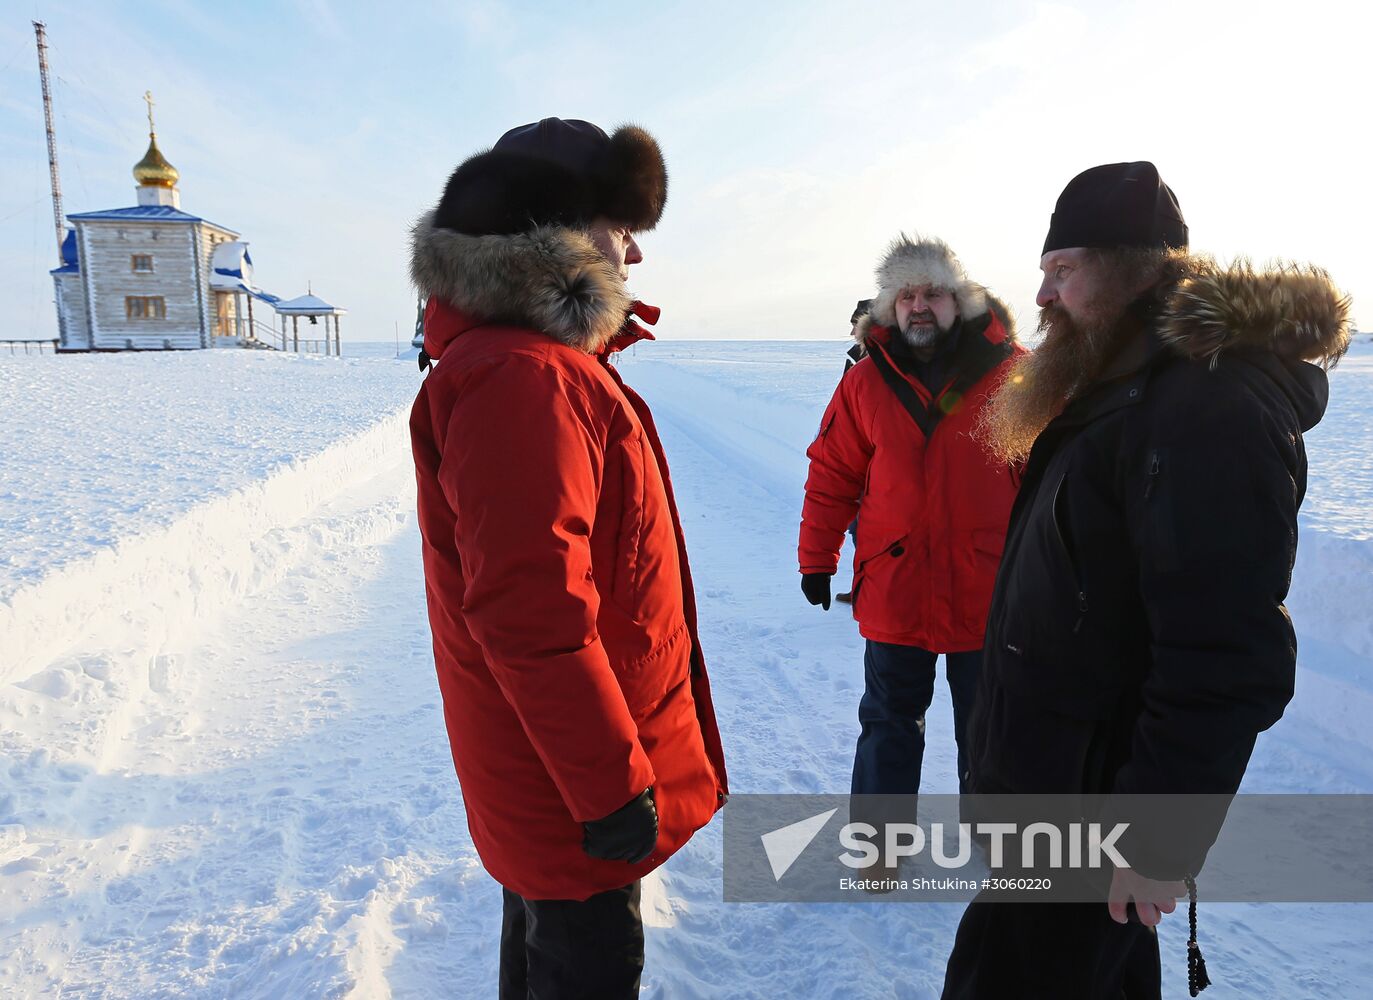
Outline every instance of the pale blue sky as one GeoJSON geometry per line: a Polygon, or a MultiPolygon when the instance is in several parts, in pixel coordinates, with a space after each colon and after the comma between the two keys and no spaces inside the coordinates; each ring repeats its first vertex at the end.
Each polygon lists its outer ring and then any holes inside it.
{"type": "Polygon", "coordinates": [[[160,147],[181,173],[182,208],[241,231],[251,245],[260,285],[284,297],[313,289],[348,310],[344,338],[386,340],[413,324],[414,298],[405,269],[408,224],[435,201],[451,168],[510,127],[551,115],[643,124],[661,140],[673,180],[667,211],[631,281],[640,296],[664,307],[663,337],[843,338],[853,301],[872,293],[871,271],[887,240],[901,229],[939,235],[1032,327],[1039,251],[1055,196],[1073,173],[1100,162],[1152,158],[1180,197],[1197,250],[1316,261],[1355,296],[1355,312],[1373,292],[1372,201],[1367,174],[1368,17],[1355,4],[1330,2],[974,3],[389,3],[66,3],[10,2],[0,26],[0,285],[6,308],[1,337],[56,335],[47,269],[55,263],[32,19],[47,21],[66,212],[133,204],[131,168],[147,147],[142,91],[155,92],[160,147]]]}

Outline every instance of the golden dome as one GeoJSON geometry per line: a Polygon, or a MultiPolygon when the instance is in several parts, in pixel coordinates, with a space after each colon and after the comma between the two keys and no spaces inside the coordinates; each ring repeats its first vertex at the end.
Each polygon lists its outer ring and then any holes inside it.
{"type": "Polygon", "coordinates": [[[174,188],[179,178],[179,171],[168,162],[157,145],[155,133],[150,133],[150,144],[146,153],[133,169],[133,176],[140,185],[170,188],[174,188]]]}

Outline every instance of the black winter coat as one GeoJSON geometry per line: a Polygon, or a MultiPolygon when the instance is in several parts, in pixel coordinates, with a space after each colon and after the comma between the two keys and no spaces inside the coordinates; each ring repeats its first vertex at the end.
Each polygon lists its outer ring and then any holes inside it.
{"type": "MultiPolygon", "coordinates": [[[[1235,793],[1259,733],[1277,722],[1294,691],[1295,632],[1283,604],[1296,551],[1297,513],[1307,482],[1302,434],[1322,417],[1329,388],[1324,370],[1296,357],[1330,361],[1347,345],[1346,304],[1320,273],[1256,275],[1243,271],[1203,275],[1183,285],[1148,336],[1141,366],[1082,393],[1036,440],[1013,511],[988,622],[978,703],[970,723],[970,787],[977,793],[1235,793]],[[1281,308],[1294,302],[1318,324],[1290,324],[1281,308]],[[1294,282],[1286,298],[1268,292],[1286,276],[1294,282]],[[1217,330],[1217,303],[1230,318],[1217,330]]],[[[1198,871],[1224,817],[1223,810],[1159,856],[1151,849],[1154,878],[1178,878],[1198,871]]]]}

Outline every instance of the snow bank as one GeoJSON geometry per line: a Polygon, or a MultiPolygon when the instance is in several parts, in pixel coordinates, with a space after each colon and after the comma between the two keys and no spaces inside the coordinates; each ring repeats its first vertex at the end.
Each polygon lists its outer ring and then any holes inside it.
{"type": "Polygon", "coordinates": [[[420,378],[413,365],[390,360],[322,357],[242,350],[0,358],[0,413],[6,414],[5,442],[0,461],[0,603],[63,566],[87,559],[128,536],[171,525],[194,505],[226,495],[266,478],[277,468],[318,453],[341,438],[362,431],[412,400],[420,378]]]}
{"type": "Polygon", "coordinates": [[[395,410],[366,431],[348,436],[315,456],[283,466],[263,480],[213,500],[202,502],[172,524],[126,537],[88,559],[66,565],[0,603],[0,634],[6,635],[6,654],[0,665],[0,684],[23,680],[55,658],[79,638],[99,635],[110,620],[122,618],[131,603],[137,602],[141,614],[172,629],[273,582],[283,562],[282,532],[314,509],[325,498],[373,475],[377,466],[408,455],[407,408],[395,410]]]}
{"type": "Polygon", "coordinates": [[[1299,634],[1319,637],[1325,642],[1338,644],[1357,657],[1373,662],[1373,542],[1305,528],[1299,536],[1297,562],[1287,603],[1299,634]]]}
{"type": "Polygon", "coordinates": [[[418,373],[405,364],[373,357],[339,359],[239,350],[0,358],[0,409],[9,417],[6,446],[0,457],[0,633],[7,637],[0,663],[0,682],[25,678],[78,637],[100,634],[101,625],[133,608],[163,611],[146,619],[175,627],[270,579],[281,549],[272,535],[309,512],[324,497],[356,480],[369,466],[392,454],[408,454],[403,414],[418,385],[418,373]]]}
{"type": "Polygon", "coordinates": [[[1302,512],[1302,524],[1326,532],[1373,542],[1373,410],[1368,403],[1373,397],[1373,341],[1365,340],[1355,344],[1330,375],[1330,400],[1323,420],[1304,437],[1309,459],[1308,489],[1302,512]]]}

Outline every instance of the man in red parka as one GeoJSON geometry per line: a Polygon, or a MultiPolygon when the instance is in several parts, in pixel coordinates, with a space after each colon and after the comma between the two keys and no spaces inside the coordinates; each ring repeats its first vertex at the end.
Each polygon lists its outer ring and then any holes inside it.
{"type": "Polygon", "coordinates": [[[469,158],[451,175],[441,200],[413,229],[412,278],[428,299],[423,355],[437,363],[418,394],[411,419],[429,617],[449,739],[475,846],[487,871],[504,887],[500,997],[636,997],[644,958],[638,884],[714,816],[727,794],[726,774],[701,650],[686,551],[663,452],[648,409],[609,363],[611,354],[649,335],[632,317],[655,322],[658,310],[633,301],[625,286],[629,266],[643,259],[634,234],[654,228],[666,198],[666,170],[657,144],[647,132],[629,125],[610,135],[585,121],[549,119],[508,131],[491,149],[469,158]]]}
{"type": "Polygon", "coordinates": [[[879,292],[854,335],[868,354],[845,374],[823,416],[820,431],[807,453],[810,461],[798,546],[802,589],[810,603],[828,609],[843,533],[859,509],[852,593],[853,612],[865,640],[865,690],[859,706],[860,731],[852,779],[853,795],[914,795],[920,786],[926,712],[933,698],[936,658],[943,653],[952,695],[960,790],[966,777],[965,728],[976,689],[986,617],[1016,486],[1009,467],[992,459],[971,433],[979,414],[1020,348],[1006,308],[970,279],[948,246],[939,240],[902,237],[893,242],[876,270],[879,292]]]}

